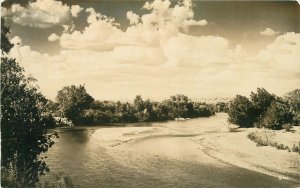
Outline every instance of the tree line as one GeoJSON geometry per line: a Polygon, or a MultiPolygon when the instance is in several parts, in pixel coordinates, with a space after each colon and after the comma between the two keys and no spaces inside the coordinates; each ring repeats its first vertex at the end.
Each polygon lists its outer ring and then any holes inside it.
{"type": "Polygon", "coordinates": [[[179,94],[172,96],[168,99],[159,102],[148,100],[150,99],[145,100],[139,95],[136,96],[132,103],[117,101],[118,102],[110,101],[102,101],[96,100],[88,94],[84,86],[85,85],[73,86],[66,86],[58,92],[55,102],[49,102],[48,109],[52,116],[65,117],[72,121],[76,125],[90,124],[119,123],[150,122],[172,120],[179,118],[185,118],[208,117],[215,114],[215,109],[214,105],[208,104],[201,102],[196,102],[184,95],[179,94]]]}
{"type": "Polygon", "coordinates": [[[246,97],[241,95],[237,95],[229,104],[228,115],[229,115],[228,120],[230,123],[238,125],[241,127],[260,127],[276,130],[282,129],[284,126],[288,126],[299,125],[300,121],[300,90],[298,89],[290,92],[284,97],[280,97],[270,93],[263,88],[258,88],[256,93],[251,91],[250,99],[246,97]]]}

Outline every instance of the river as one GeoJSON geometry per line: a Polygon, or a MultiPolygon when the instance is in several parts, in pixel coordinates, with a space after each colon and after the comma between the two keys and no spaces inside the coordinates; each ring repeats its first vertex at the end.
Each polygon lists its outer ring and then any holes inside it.
{"type": "Polygon", "coordinates": [[[127,187],[292,187],[293,183],[252,171],[227,164],[217,159],[215,159],[205,154],[194,140],[195,136],[203,134],[212,134],[223,130],[216,125],[226,122],[226,115],[217,115],[210,118],[200,118],[178,122],[174,121],[159,123],[148,123],[126,124],[122,126],[111,127],[105,126],[58,128],[59,138],[55,140],[55,145],[46,153],[47,157],[46,161],[49,166],[52,174],[62,170],[69,175],[76,187],[107,187],[111,188],[118,187],[122,188],[127,187]]]}

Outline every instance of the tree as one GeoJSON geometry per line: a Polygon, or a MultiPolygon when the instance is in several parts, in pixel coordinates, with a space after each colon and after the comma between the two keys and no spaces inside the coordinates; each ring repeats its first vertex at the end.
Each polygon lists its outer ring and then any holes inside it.
{"type": "Polygon", "coordinates": [[[148,115],[147,111],[145,107],[147,107],[144,105],[146,105],[141,96],[142,95],[137,95],[135,98],[133,103],[135,111],[136,111],[136,116],[139,122],[145,122],[149,120],[149,113],[148,115]]]}
{"type": "Polygon", "coordinates": [[[13,59],[4,56],[9,52],[13,45],[9,41],[6,35],[9,33],[8,27],[4,25],[4,21],[1,19],[1,48],[3,56],[1,59],[1,140],[1,184],[5,187],[32,187],[39,179],[39,175],[44,175],[49,169],[46,164],[40,156],[40,154],[45,153],[54,143],[50,135],[47,135],[47,128],[54,125],[54,121],[53,118],[45,113],[45,109],[44,107],[47,101],[43,95],[39,92],[37,87],[34,83],[35,79],[24,76],[24,69],[13,59]]]}
{"type": "Polygon", "coordinates": [[[296,89],[288,93],[285,97],[285,99],[288,103],[290,107],[290,111],[295,115],[294,120],[294,125],[299,125],[300,123],[300,89],[296,89]]]}
{"type": "Polygon", "coordinates": [[[293,119],[293,115],[290,111],[290,108],[287,102],[285,102],[280,98],[278,98],[272,102],[270,106],[267,110],[263,119],[260,123],[259,125],[262,127],[263,127],[276,130],[282,129],[284,124],[288,124],[292,123],[293,119]]]}
{"type": "Polygon", "coordinates": [[[273,94],[271,94],[263,88],[257,88],[257,93],[251,92],[251,93],[250,97],[253,103],[254,111],[254,115],[256,119],[255,121],[259,121],[263,118],[265,113],[273,101],[275,100],[276,96],[273,94]]]}
{"type": "Polygon", "coordinates": [[[9,28],[5,23],[4,19],[2,17],[1,20],[1,48],[2,54],[7,53],[10,51],[13,46],[13,45],[9,40],[7,36],[8,33],[9,35],[9,28]]]}
{"type": "Polygon", "coordinates": [[[256,119],[255,115],[254,114],[254,106],[252,102],[246,97],[244,96],[238,95],[230,102],[229,107],[228,116],[229,114],[228,120],[229,122],[240,126],[241,127],[252,127],[256,119]]]}
{"type": "Polygon", "coordinates": [[[86,91],[85,87],[82,84],[77,87],[73,85],[71,86],[67,86],[58,92],[58,94],[56,98],[58,105],[59,103],[59,108],[61,115],[62,116],[67,118],[71,120],[74,124],[78,124],[81,122],[84,110],[89,108],[93,102],[94,100],[86,91]]]}
{"type": "Polygon", "coordinates": [[[168,107],[170,108],[169,112],[169,116],[173,118],[186,118],[190,116],[188,115],[192,115],[193,105],[191,101],[187,96],[181,94],[177,94],[179,95],[171,96],[170,98],[167,102],[168,107]]]}
{"type": "Polygon", "coordinates": [[[296,114],[300,114],[300,89],[296,89],[292,91],[286,94],[288,95],[285,96],[285,100],[288,101],[289,104],[291,108],[291,111],[296,114]]]}

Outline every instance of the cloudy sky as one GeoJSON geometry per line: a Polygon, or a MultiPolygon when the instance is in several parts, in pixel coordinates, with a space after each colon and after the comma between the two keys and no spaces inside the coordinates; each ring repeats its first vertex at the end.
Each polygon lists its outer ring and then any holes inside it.
{"type": "Polygon", "coordinates": [[[258,87],[263,87],[271,92],[281,95],[300,86],[300,7],[297,2],[278,2],[266,1],[262,2],[236,1],[232,2],[224,1],[193,1],[189,0],[179,1],[158,0],[150,1],[105,1],[101,0],[87,1],[70,1],[38,0],[34,2],[10,5],[6,3],[2,3],[1,14],[7,21],[12,29],[10,37],[15,44],[10,55],[16,58],[26,71],[37,79],[42,92],[49,98],[54,99],[57,93],[63,86],[85,84],[88,92],[97,99],[129,100],[139,93],[145,98],[159,100],[178,93],[185,94],[193,98],[208,97],[234,97],[237,93],[247,95],[258,87]]]}

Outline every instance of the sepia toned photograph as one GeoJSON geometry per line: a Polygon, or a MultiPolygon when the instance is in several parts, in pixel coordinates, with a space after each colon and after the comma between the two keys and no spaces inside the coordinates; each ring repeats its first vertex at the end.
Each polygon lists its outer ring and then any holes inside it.
{"type": "Polygon", "coordinates": [[[300,5],[298,1],[210,0],[1,0],[1,175],[1,188],[295,188],[300,187],[300,5]]]}

